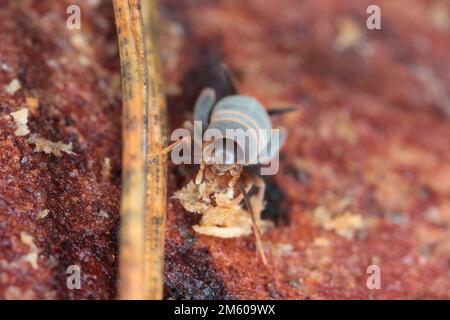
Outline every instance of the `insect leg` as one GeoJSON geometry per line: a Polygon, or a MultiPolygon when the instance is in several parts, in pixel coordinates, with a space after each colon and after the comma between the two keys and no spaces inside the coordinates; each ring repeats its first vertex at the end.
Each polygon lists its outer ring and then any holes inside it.
{"type": "MultiPolygon", "coordinates": [[[[244,194],[241,192],[233,201],[234,205],[238,205],[244,198],[244,194]]],[[[248,194],[253,186],[253,182],[251,180],[250,182],[245,189],[247,194],[248,194]]],[[[238,178],[239,180],[239,177],[237,177],[236,181],[236,183],[238,178]]]]}
{"type": "Polygon", "coordinates": [[[259,252],[264,265],[268,265],[267,259],[265,255],[260,232],[254,212],[248,195],[246,191],[245,187],[241,179],[238,179],[237,182],[238,187],[241,193],[243,194],[245,202],[251,217],[253,230],[255,237],[256,245],[259,252]]]}
{"type": "Polygon", "coordinates": [[[229,86],[230,95],[234,95],[238,94],[237,86],[235,77],[234,76],[228,67],[225,63],[221,63],[220,65],[221,71],[222,69],[223,74],[228,86],[229,86]]]}
{"type": "Polygon", "coordinates": [[[205,166],[203,162],[200,165],[200,167],[195,179],[194,183],[197,185],[201,184],[201,183],[203,180],[205,168],[205,166]]]}
{"type": "Polygon", "coordinates": [[[256,203],[257,207],[255,209],[255,217],[258,222],[261,218],[261,213],[263,209],[264,198],[265,194],[265,188],[266,186],[264,181],[261,177],[257,176],[254,176],[253,180],[253,184],[258,188],[258,192],[256,195],[256,203]]]}
{"type": "MultiPolygon", "coordinates": [[[[256,195],[255,196],[256,200],[254,210],[255,217],[256,221],[260,221],[261,217],[261,212],[263,211],[263,207],[265,192],[265,188],[266,186],[264,181],[261,177],[257,176],[250,176],[249,174],[250,180],[246,187],[246,193],[248,194],[254,185],[258,190],[258,191],[256,195]]],[[[244,198],[244,194],[240,193],[233,201],[235,205],[239,204],[244,198]]]]}

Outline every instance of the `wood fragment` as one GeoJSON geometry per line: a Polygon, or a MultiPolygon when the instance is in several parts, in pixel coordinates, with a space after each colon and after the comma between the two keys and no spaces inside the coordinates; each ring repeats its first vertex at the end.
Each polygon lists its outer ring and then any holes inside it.
{"type": "Polygon", "coordinates": [[[166,146],[167,119],[166,104],[163,86],[162,71],[162,66],[157,40],[159,20],[158,9],[156,0],[143,0],[142,5],[147,64],[148,70],[148,118],[147,162],[148,166],[147,179],[147,191],[146,238],[145,251],[146,267],[145,271],[146,281],[146,299],[163,299],[163,274],[166,208],[167,176],[166,156],[151,159],[152,155],[161,151],[166,146]]]}
{"type": "Polygon", "coordinates": [[[146,34],[144,38],[144,24],[141,13],[141,0],[113,0],[117,27],[122,74],[123,124],[122,186],[119,278],[119,299],[162,299],[163,283],[164,226],[166,205],[166,173],[164,157],[150,161],[149,155],[160,151],[164,147],[166,125],[164,97],[161,88],[161,81],[153,28],[156,9],[153,1],[142,1],[142,5],[150,20],[145,19],[146,34]]]}
{"type": "Polygon", "coordinates": [[[19,90],[22,88],[20,81],[17,79],[13,79],[9,84],[5,86],[5,90],[9,95],[13,95],[19,90]]]}
{"type": "Polygon", "coordinates": [[[142,254],[143,250],[144,229],[142,227],[145,214],[144,208],[145,194],[145,158],[143,146],[144,142],[144,115],[145,97],[143,67],[142,63],[139,59],[139,54],[136,42],[142,42],[141,38],[142,33],[140,23],[133,23],[133,12],[139,14],[137,1],[113,0],[117,29],[121,64],[122,82],[123,116],[123,150],[127,150],[122,155],[122,187],[121,206],[119,280],[119,299],[144,299],[143,276],[143,268],[144,262],[142,254]]]}
{"type": "Polygon", "coordinates": [[[14,120],[16,127],[15,135],[18,137],[27,135],[31,132],[30,131],[27,125],[28,123],[28,117],[29,113],[27,108],[24,108],[20,110],[15,112],[10,113],[14,120]]]}

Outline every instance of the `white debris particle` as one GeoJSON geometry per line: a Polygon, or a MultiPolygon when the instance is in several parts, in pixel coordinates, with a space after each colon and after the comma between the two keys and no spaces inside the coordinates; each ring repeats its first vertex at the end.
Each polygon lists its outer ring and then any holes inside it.
{"type": "Polygon", "coordinates": [[[35,269],[39,268],[38,267],[38,249],[36,245],[34,244],[34,240],[32,236],[25,232],[21,232],[20,234],[20,238],[22,242],[30,247],[29,253],[21,258],[26,262],[30,263],[30,265],[35,269]]]}
{"type": "Polygon", "coordinates": [[[80,33],[77,33],[72,36],[71,35],[70,41],[73,46],[78,49],[82,51],[86,50],[89,46],[88,40],[87,39],[84,35],[80,33]]]}
{"type": "MultiPolygon", "coordinates": [[[[198,224],[192,227],[196,232],[201,234],[223,238],[231,238],[250,235],[252,232],[252,221],[248,212],[233,200],[233,195],[230,191],[230,188],[222,188],[214,182],[204,182],[198,185],[191,181],[183,188],[175,192],[174,197],[179,200],[181,204],[187,211],[200,214],[202,217],[198,224]]],[[[273,226],[273,222],[257,219],[257,224],[262,234],[273,226]]],[[[255,197],[251,197],[250,200],[254,209],[260,205],[255,197]]]]}
{"type": "Polygon", "coordinates": [[[62,152],[72,155],[76,155],[72,150],[73,148],[72,143],[66,144],[60,142],[53,142],[49,140],[42,138],[38,137],[36,134],[32,134],[28,140],[29,144],[34,144],[35,146],[34,152],[43,152],[47,154],[53,154],[58,157],[62,157],[62,152]]]}
{"type": "Polygon", "coordinates": [[[0,66],[1,70],[5,71],[7,72],[12,71],[11,67],[6,64],[7,63],[2,63],[0,66]]]}
{"type": "Polygon", "coordinates": [[[320,226],[328,231],[334,231],[338,235],[344,238],[351,239],[354,237],[355,232],[359,230],[364,229],[365,225],[362,215],[355,214],[348,210],[342,213],[335,217],[332,216],[331,212],[324,207],[320,206],[315,209],[313,213],[313,217],[315,224],[320,226]]]}
{"type": "Polygon", "coordinates": [[[74,170],[72,170],[69,174],[70,177],[74,178],[78,176],[78,172],[75,168],[74,170]]]}
{"type": "Polygon", "coordinates": [[[20,234],[20,238],[23,243],[31,246],[32,245],[34,244],[33,239],[33,237],[32,236],[25,232],[21,232],[20,234]]]}
{"type": "Polygon", "coordinates": [[[40,211],[37,216],[38,219],[42,219],[46,217],[49,213],[49,210],[47,209],[43,209],[45,210],[40,211]]]}
{"type": "Polygon", "coordinates": [[[194,225],[193,228],[195,232],[202,234],[226,239],[227,238],[234,238],[242,236],[251,234],[251,229],[248,233],[248,231],[243,232],[243,229],[239,227],[226,227],[228,228],[213,226],[206,226],[194,225]]]}
{"type": "Polygon", "coordinates": [[[15,112],[10,113],[14,120],[16,127],[15,135],[19,137],[20,136],[24,136],[29,134],[30,133],[29,129],[27,125],[28,121],[28,117],[29,113],[27,108],[24,108],[20,110],[15,112]]]}
{"type": "Polygon", "coordinates": [[[100,216],[105,218],[109,218],[109,214],[108,212],[104,210],[100,210],[98,214],[100,216]]]}
{"type": "Polygon", "coordinates": [[[78,62],[79,62],[81,66],[86,67],[90,65],[91,64],[91,60],[86,56],[84,55],[80,55],[78,58],[78,62]]]}
{"type": "Polygon", "coordinates": [[[205,212],[209,207],[208,198],[201,198],[204,193],[205,186],[203,184],[197,185],[192,181],[191,181],[182,189],[175,192],[174,194],[174,198],[178,199],[186,210],[190,212],[201,213],[205,212]]]}
{"type": "Polygon", "coordinates": [[[318,247],[328,247],[330,245],[330,241],[326,238],[322,237],[318,237],[314,239],[314,245],[318,247]]]}
{"type": "Polygon", "coordinates": [[[110,177],[111,175],[111,162],[110,158],[106,157],[105,157],[102,164],[101,174],[104,179],[106,179],[110,177]]]}
{"type": "Polygon", "coordinates": [[[337,51],[341,52],[346,50],[352,47],[356,46],[362,42],[363,36],[361,29],[357,23],[351,19],[346,17],[339,20],[338,23],[338,32],[334,42],[334,47],[337,51]]]}
{"type": "Polygon", "coordinates": [[[56,60],[52,59],[48,59],[47,61],[46,59],[46,64],[51,68],[55,69],[59,67],[59,63],[56,60]]]}
{"type": "Polygon", "coordinates": [[[8,94],[13,95],[19,90],[21,89],[21,84],[19,80],[17,79],[13,79],[6,87],[5,85],[5,89],[8,94]]]}

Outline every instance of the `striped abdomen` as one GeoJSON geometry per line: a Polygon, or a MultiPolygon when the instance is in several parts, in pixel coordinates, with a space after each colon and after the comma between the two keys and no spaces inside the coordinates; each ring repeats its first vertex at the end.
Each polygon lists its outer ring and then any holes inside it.
{"type": "Polygon", "coordinates": [[[270,144],[271,136],[271,122],[268,114],[262,105],[256,99],[247,96],[233,95],[221,99],[214,107],[210,116],[208,130],[213,129],[219,130],[225,138],[229,138],[229,132],[226,131],[232,129],[236,133],[239,129],[247,133],[247,140],[243,141],[236,138],[233,139],[242,150],[245,150],[246,156],[245,164],[255,163],[256,158],[262,150],[270,144]]]}

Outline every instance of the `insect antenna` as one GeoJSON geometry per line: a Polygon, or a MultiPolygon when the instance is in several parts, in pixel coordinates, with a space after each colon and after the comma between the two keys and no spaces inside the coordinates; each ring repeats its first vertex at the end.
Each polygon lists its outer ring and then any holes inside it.
{"type": "Polygon", "coordinates": [[[236,79],[232,73],[229,68],[225,63],[221,63],[220,65],[220,69],[222,70],[225,81],[226,81],[230,91],[230,94],[234,95],[238,94],[237,83],[236,79]]]}
{"type": "Polygon", "coordinates": [[[274,108],[267,111],[267,113],[270,115],[268,116],[276,115],[280,115],[291,112],[295,111],[298,109],[295,107],[283,107],[279,108],[274,108]]]}
{"type": "Polygon", "coordinates": [[[252,222],[252,227],[254,232],[256,243],[257,248],[261,256],[264,265],[268,265],[267,260],[264,251],[262,243],[260,231],[258,226],[256,220],[252,206],[248,195],[245,189],[245,187],[241,179],[239,178],[238,177],[237,182],[238,188],[242,194],[244,199],[244,201],[250,214],[252,222]]]}
{"type": "Polygon", "coordinates": [[[178,146],[179,145],[185,142],[189,142],[190,141],[190,137],[188,136],[184,136],[184,137],[174,142],[159,152],[150,156],[150,159],[156,158],[163,155],[168,153],[178,146]]]}

